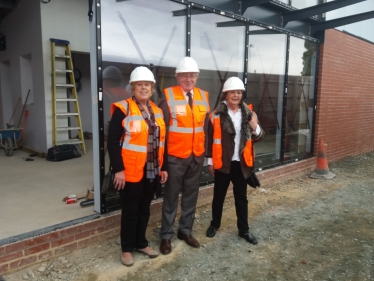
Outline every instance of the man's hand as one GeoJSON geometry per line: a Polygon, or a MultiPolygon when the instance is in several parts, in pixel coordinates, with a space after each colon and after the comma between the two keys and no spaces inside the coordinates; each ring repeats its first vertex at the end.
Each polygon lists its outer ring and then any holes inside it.
{"type": "Polygon", "coordinates": [[[208,165],[208,169],[209,171],[213,176],[214,178],[214,169],[213,165],[208,165]]]}

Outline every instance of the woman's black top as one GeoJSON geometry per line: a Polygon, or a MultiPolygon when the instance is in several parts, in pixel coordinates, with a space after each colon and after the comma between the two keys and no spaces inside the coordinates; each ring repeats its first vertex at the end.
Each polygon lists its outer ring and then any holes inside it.
{"type": "Polygon", "coordinates": [[[122,159],[122,148],[120,145],[122,141],[124,129],[122,125],[122,121],[126,116],[119,108],[115,108],[110,122],[108,134],[107,146],[111,164],[113,172],[116,173],[120,171],[124,170],[124,167],[122,159]]]}

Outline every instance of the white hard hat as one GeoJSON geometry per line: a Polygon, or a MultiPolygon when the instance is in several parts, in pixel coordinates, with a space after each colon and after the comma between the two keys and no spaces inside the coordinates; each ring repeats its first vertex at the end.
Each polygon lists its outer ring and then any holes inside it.
{"type": "Polygon", "coordinates": [[[176,69],[176,73],[190,72],[194,72],[199,73],[199,69],[197,64],[195,60],[193,58],[189,57],[183,57],[179,62],[176,69]]]}
{"type": "Polygon", "coordinates": [[[142,66],[138,66],[140,67],[137,67],[132,71],[130,75],[130,79],[129,83],[140,81],[147,81],[155,83],[157,81],[155,81],[153,73],[146,67],[142,66]]]}
{"type": "Polygon", "coordinates": [[[227,79],[224,84],[223,89],[222,91],[225,92],[233,90],[239,90],[244,91],[245,89],[244,85],[242,81],[242,80],[237,77],[231,77],[227,79]]]}
{"type": "Polygon", "coordinates": [[[117,67],[113,66],[109,66],[105,68],[102,73],[102,78],[105,79],[121,80],[123,77],[121,72],[117,67]]]}

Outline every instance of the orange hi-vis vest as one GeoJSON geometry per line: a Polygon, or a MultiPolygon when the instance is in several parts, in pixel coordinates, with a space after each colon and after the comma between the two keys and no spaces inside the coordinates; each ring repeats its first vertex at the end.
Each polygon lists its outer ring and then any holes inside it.
{"type": "MultiPolygon", "coordinates": [[[[213,166],[216,171],[221,168],[223,164],[222,161],[222,135],[220,118],[219,114],[215,114],[215,110],[210,116],[210,119],[213,125],[214,130],[213,134],[212,155],[213,166]]],[[[254,167],[254,161],[253,144],[252,139],[247,140],[243,151],[238,153],[243,153],[243,157],[246,165],[249,167],[254,167]]],[[[252,103],[247,106],[252,110],[252,103]]]]}
{"type": "Polygon", "coordinates": [[[204,126],[206,115],[210,110],[209,103],[208,92],[202,90],[197,88],[193,88],[193,108],[191,109],[180,86],[176,86],[164,89],[167,103],[169,108],[170,116],[168,136],[168,154],[180,158],[186,158],[190,156],[193,151],[194,156],[199,156],[203,154],[205,150],[204,145],[205,139],[204,126]]]}
{"type": "MultiPolygon", "coordinates": [[[[124,128],[124,137],[122,145],[122,157],[124,166],[125,180],[128,182],[138,182],[142,179],[147,158],[148,130],[148,126],[142,115],[141,111],[135,101],[131,98],[115,103],[113,103],[111,107],[111,115],[112,115],[116,107],[120,108],[126,116],[122,121],[122,125],[124,128]]],[[[155,116],[155,120],[160,130],[159,135],[160,138],[159,143],[159,149],[158,153],[160,168],[162,167],[166,133],[166,127],[163,118],[162,111],[151,101],[149,101],[155,116]]]]}

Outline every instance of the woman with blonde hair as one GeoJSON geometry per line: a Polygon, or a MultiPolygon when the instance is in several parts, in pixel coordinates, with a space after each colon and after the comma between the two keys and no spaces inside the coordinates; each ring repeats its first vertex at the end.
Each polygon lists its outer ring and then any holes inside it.
{"type": "Polygon", "coordinates": [[[145,236],[150,214],[150,207],[157,181],[165,183],[168,177],[168,173],[162,169],[166,129],[162,112],[150,99],[154,91],[155,80],[152,72],[147,67],[136,67],[129,76],[133,94],[131,98],[114,103],[111,107],[111,119],[108,136],[108,150],[113,173],[115,174],[113,182],[115,187],[119,190],[122,208],[121,223],[121,243],[122,253],[121,260],[124,265],[129,266],[134,264],[132,253],[135,249],[153,258],[159,256],[155,250],[151,249],[145,236]]]}

